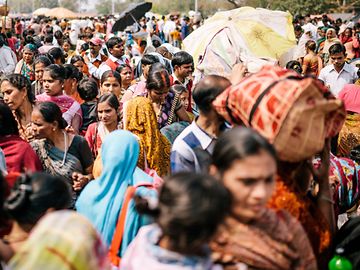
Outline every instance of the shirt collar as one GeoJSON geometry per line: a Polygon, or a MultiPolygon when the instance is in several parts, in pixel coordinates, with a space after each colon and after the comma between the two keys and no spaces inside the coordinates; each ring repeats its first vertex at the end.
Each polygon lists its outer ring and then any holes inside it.
{"type": "Polygon", "coordinates": [[[172,73],[172,76],[174,80],[174,82],[178,82],[179,83],[186,87],[189,82],[189,79],[187,78],[186,77],[183,84],[180,80],[179,80],[175,74],[176,73],[172,73]]]}
{"type": "Polygon", "coordinates": [[[89,51],[88,55],[90,62],[95,62],[96,60],[101,61],[101,55],[99,51],[98,55],[94,58],[92,58],[90,53],[89,51]]]}
{"type": "Polygon", "coordinates": [[[198,138],[202,148],[205,150],[209,147],[212,142],[212,141],[216,139],[212,137],[208,134],[196,124],[196,118],[192,123],[192,130],[195,136],[198,138]]]}
{"type": "MultiPolygon", "coordinates": [[[[342,69],[339,74],[343,72],[344,71],[348,72],[349,73],[351,72],[351,68],[349,64],[347,63],[345,63],[342,69]]],[[[332,63],[330,72],[332,71],[336,71],[334,66],[332,63]]]]}

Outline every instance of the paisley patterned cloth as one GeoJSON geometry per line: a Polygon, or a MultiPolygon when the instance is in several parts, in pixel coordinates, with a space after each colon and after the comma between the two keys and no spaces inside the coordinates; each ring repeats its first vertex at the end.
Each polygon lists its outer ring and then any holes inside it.
{"type": "Polygon", "coordinates": [[[156,171],[161,177],[167,175],[170,171],[170,155],[171,145],[164,135],[161,134],[158,128],[156,116],[150,100],[144,97],[136,97],[124,104],[124,124],[125,130],[128,130],[139,137],[140,141],[140,152],[138,166],[143,170],[148,168],[156,171]]]}
{"type": "Polygon", "coordinates": [[[360,145],[360,114],[355,113],[357,114],[347,114],[345,122],[339,134],[338,143],[338,155],[341,156],[345,157],[349,157],[350,153],[351,150],[355,147],[359,145],[360,145]]]}

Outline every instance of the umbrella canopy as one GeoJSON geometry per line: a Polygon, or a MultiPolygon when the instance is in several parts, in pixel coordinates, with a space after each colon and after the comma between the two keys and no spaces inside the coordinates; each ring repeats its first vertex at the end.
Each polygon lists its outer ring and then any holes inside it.
{"type": "Polygon", "coordinates": [[[50,10],[49,8],[40,8],[36,10],[32,13],[34,16],[46,15],[50,10]]]}
{"type": "Polygon", "coordinates": [[[292,24],[292,16],[286,12],[266,10],[267,9],[256,9],[249,7],[244,7],[228,11],[218,12],[213,16],[205,21],[204,25],[200,27],[192,33],[183,41],[184,49],[194,57],[194,62],[200,67],[207,70],[211,64],[215,70],[210,71],[223,75],[230,73],[233,66],[239,62],[244,62],[244,58],[253,60],[254,58],[263,59],[279,60],[295,46],[296,42],[292,24]]]}
{"type": "Polygon", "coordinates": [[[141,3],[136,3],[130,4],[126,10],[122,13],[120,15],[118,20],[117,20],[112,28],[112,32],[121,31],[122,31],[128,26],[133,24],[138,20],[145,15],[145,13],[152,9],[152,3],[148,2],[143,2],[141,3]]]}
{"type": "Polygon", "coordinates": [[[79,16],[76,13],[68,9],[61,7],[57,7],[50,10],[45,14],[50,17],[65,18],[76,18],[79,16]]]}

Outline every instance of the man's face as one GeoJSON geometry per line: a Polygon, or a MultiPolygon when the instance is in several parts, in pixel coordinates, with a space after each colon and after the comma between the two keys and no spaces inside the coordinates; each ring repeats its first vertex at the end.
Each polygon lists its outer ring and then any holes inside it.
{"type": "Polygon", "coordinates": [[[90,42],[89,44],[90,52],[92,55],[98,55],[99,52],[101,48],[101,45],[96,45],[90,42]]]}
{"type": "Polygon", "coordinates": [[[341,69],[345,63],[345,61],[346,55],[343,53],[338,53],[330,55],[330,57],[331,61],[335,68],[341,69]]]}
{"type": "Polygon", "coordinates": [[[116,44],[113,48],[109,50],[112,55],[117,58],[121,58],[124,54],[124,46],[123,42],[119,42],[121,43],[116,44]]]}

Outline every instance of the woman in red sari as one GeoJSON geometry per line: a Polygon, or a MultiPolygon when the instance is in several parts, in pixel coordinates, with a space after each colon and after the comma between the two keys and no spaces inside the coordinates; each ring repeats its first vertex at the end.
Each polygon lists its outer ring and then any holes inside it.
{"type": "Polygon", "coordinates": [[[80,104],[72,98],[68,96],[63,94],[64,82],[66,73],[65,68],[57,64],[53,64],[45,68],[43,76],[43,83],[44,93],[36,96],[36,100],[40,102],[48,101],[56,103],[60,108],[62,112],[64,118],[69,126],[71,126],[75,132],[75,133],[79,133],[79,129],[82,123],[82,116],[80,104]]]}
{"type": "Polygon", "coordinates": [[[42,171],[42,166],[40,161],[38,157],[34,151],[31,147],[27,142],[20,138],[17,123],[10,109],[7,105],[0,103],[0,148],[4,151],[7,170],[8,173],[17,172],[29,172],[42,171]]]}

